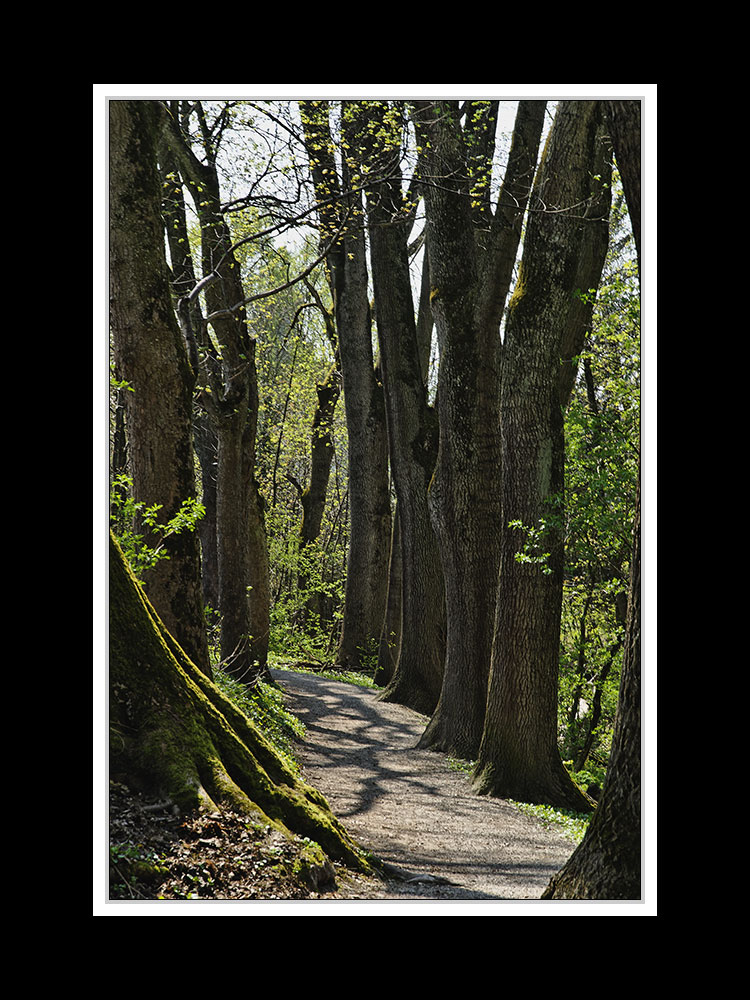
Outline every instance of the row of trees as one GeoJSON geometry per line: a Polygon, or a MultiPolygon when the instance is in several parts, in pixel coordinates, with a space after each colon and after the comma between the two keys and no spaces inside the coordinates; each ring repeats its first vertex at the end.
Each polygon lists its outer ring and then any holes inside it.
{"type": "MultiPolygon", "coordinates": [[[[506,162],[498,177],[497,101],[272,102],[271,104],[134,101],[112,102],[110,183],[112,332],[115,375],[127,417],[127,468],[145,545],[169,553],[143,575],[148,596],[170,632],[204,675],[211,677],[204,606],[217,615],[221,659],[250,685],[266,675],[274,619],[294,592],[293,624],[301,633],[330,628],[339,609],[335,662],[350,668],[374,661],[383,696],[431,716],[420,745],[474,761],[477,792],[583,810],[594,805],[562,765],[558,721],[560,639],[565,630],[565,577],[579,581],[576,677],[570,718],[578,720],[586,669],[586,629],[602,591],[625,624],[623,577],[632,574],[626,636],[613,638],[594,682],[597,694],[623,646],[623,683],[612,755],[623,775],[609,776],[597,818],[616,797],[617,837],[601,837],[597,865],[604,849],[630,852],[615,899],[639,896],[638,550],[593,557],[590,506],[566,501],[566,413],[580,430],[577,497],[582,496],[604,460],[618,406],[604,408],[591,320],[612,240],[612,164],[619,168],[639,250],[639,102],[520,101],[506,162]],[[314,415],[305,463],[281,462],[293,430],[300,378],[314,415]],[[147,513],[160,504],[160,525],[172,523],[201,486],[200,531],[155,532],[147,513]],[[331,596],[341,581],[332,566],[346,554],[341,604],[331,596]],[[302,507],[301,523],[290,532],[290,497],[302,507]],[[221,173],[230,161],[239,197],[221,173]],[[310,225],[314,246],[300,239],[310,225]]],[[[572,891],[561,876],[558,894],[614,891],[600,881],[592,891],[579,876],[572,891]]]]}

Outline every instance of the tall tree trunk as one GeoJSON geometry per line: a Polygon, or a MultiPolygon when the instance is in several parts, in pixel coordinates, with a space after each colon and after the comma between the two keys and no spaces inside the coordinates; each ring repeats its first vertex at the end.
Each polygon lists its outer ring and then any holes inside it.
{"type": "Polygon", "coordinates": [[[400,526],[394,540],[400,545],[401,578],[400,597],[402,628],[395,673],[381,697],[385,700],[399,702],[427,715],[434,710],[441,690],[445,648],[444,593],[439,547],[430,522],[427,494],[437,452],[437,418],[428,404],[414,314],[407,245],[411,214],[402,191],[397,135],[390,142],[387,115],[394,112],[385,102],[363,102],[361,106],[348,105],[347,149],[377,182],[367,190],[368,225],[379,344],[388,419],[389,449],[400,526]],[[367,125],[376,120],[380,126],[380,139],[372,139],[367,125]]]}
{"type": "Polygon", "coordinates": [[[333,364],[324,380],[316,386],[317,403],[313,421],[311,436],[311,470],[309,483],[301,498],[303,510],[303,518],[300,530],[300,538],[302,549],[316,541],[320,533],[327,496],[327,492],[333,455],[333,417],[340,394],[342,381],[338,365],[333,364]]]}
{"type": "Polygon", "coordinates": [[[363,222],[361,215],[358,220],[359,231],[347,234],[344,240],[346,254],[345,279],[338,298],[337,316],[348,440],[350,530],[346,572],[344,616],[336,663],[348,669],[357,669],[369,658],[376,654],[386,606],[391,525],[386,418],[382,384],[376,374],[372,349],[370,308],[368,299],[363,222]]]}
{"type": "MultiPolygon", "coordinates": [[[[164,247],[160,183],[157,170],[155,132],[157,123],[152,102],[114,101],[110,103],[110,231],[111,319],[118,372],[135,390],[127,394],[129,457],[136,500],[148,505],[162,504],[159,519],[164,524],[177,514],[184,501],[196,497],[191,428],[193,376],[172,306],[164,247]]],[[[201,595],[200,557],[197,537],[193,531],[182,531],[166,540],[169,559],[160,561],[145,577],[148,592],[161,617],[196,665],[210,677],[210,666],[201,595]]],[[[150,532],[143,530],[148,544],[150,532]]]]}
{"type": "Polygon", "coordinates": [[[576,287],[585,224],[584,208],[591,191],[590,177],[599,112],[598,102],[561,102],[547,145],[532,203],[518,282],[510,304],[504,343],[501,393],[503,489],[502,521],[503,531],[492,664],[485,726],[474,779],[478,792],[580,810],[591,809],[590,803],[573,783],[560,758],[557,743],[558,658],[563,576],[563,541],[564,437],[559,385],[561,342],[576,287]]]}
{"type": "MultiPolygon", "coordinates": [[[[635,512],[627,618],[620,691],[611,752],[606,779],[599,804],[582,841],[562,870],[553,878],[543,894],[542,899],[641,899],[641,874],[641,498],[639,463],[639,478],[635,512]]],[[[617,165],[621,174],[640,264],[641,220],[641,110],[639,101],[608,102],[607,112],[617,165]]]]}
{"type": "Polygon", "coordinates": [[[348,668],[358,669],[364,657],[376,653],[386,605],[391,526],[386,423],[383,390],[374,363],[361,195],[348,191],[348,168],[345,161],[340,179],[336,168],[326,102],[300,102],[307,151],[319,208],[321,245],[327,248],[326,260],[333,301],[340,356],[348,439],[350,531],[346,574],[344,616],[335,662],[348,668]]]}
{"type": "MultiPolygon", "coordinates": [[[[340,395],[342,382],[337,351],[337,360],[330,368],[324,380],[316,386],[317,403],[313,419],[310,448],[311,468],[308,486],[304,489],[291,475],[286,476],[298,490],[302,507],[302,520],[300,525],[299,542],[300,555],[304,557],[305,550],[316,542],[320,534],[328,491],[330,472],[334,454],[333,431],[333,418],[340,395]]],[[[314,615],[318,624],[326,616],[320,592],[309,594],[302,616],[314,615]]],[[[306,591],[309,585],[306,563],[303,557],[297,577],[297,586],[300,591],[306,591]]]]}
{"type": "Polygon", "coordinates": [[[607,118],[618,169],[620,173],[634,237],[639,268],[641,264],[641,103],[637,100],[605,101],[607,118]]]}
{"type": "Polygon", "coordinates": [[[377,665],[374,677],[375,684],[381,687],[386,687],[395,675],[397,669],[402,633],[402,576],[403,570],[398,505],[396,502],[392,522],[392,530],[387,598],[385,614],[379,644],[377,665]]]}
{"type": "Polygon", "coordinates": [[[206,512],[198,527],[202,558],[203,578],[203,598],[205,606],[218,614],[220,607],[217,532],[217,482],[218,444],[215,426],[203,409],[197,408],[193,424],[195,449],[201,472],[202,502],[206,512]]]}
{"type": "MultiPolygon", "coordinates": [[[[159,164],[162,181],[162,208],[172,270],[172,291],[177,300],[184,342],[194,373],[199,373],[201,362],[198,347],[198,338],[204,324],[199,299],[190,299],[190,295],[197,283],[190,244],[183,186],[176,159],[169,145],[161,133],[158,151],[159,164]]],[[[201,472],[201,497],[205,513],[198,526],[202,563],[202,588],[204,605],[217,612],[219,607],[216,508],[216,471],[217,449],[216,432],[202,407],[193,406],[194,445],[201,472]]],[[[171,104],[173,113],[177,113],[178,101],[171,104]]]]}
{"type": "MultiPolygon", "coordinates": [[[[393,518],[387,605],[380,643],[375,683],[386,688],[396,675],[403,632],[402,600],[403,590],[403,559],[399,513],[397,503],[393,518]]],[[[429,389],[428,382],[434,322],[429,299],[430,291],[429,270],[427,249],[424,245],[421,275],[421,282],[416,332],[420,372],[425,390],[429,389]]],[[[444,627],[444,595],[442,599],[443,606],[440,617],[444,627]]],[[[437,415],[433,407],[433,417],[438,435],[437,415]]],[[[444,637],[441,644],[444,650],[444,637]]],[[[442,672],[444,665],[444,651],[442,672]]],[[[442,578],[442,566],[440,572],[442,578]]]]}
{"type": "Polygon", "coordinates": [[[594,149],[594,161],[591,168],[591,192],[584,214],[587,221],[583,231],[574,294],[571,301],[567,319],[562,332],[560,349],[559,396],[562,407],[567,408],[579,370],[578,359],[586,344],[586,336],[590,332],[596,297],[609,245],[609,222],[611,207],[612,149],[603,107],[600,103],[599,120],[594,149]]]}
{"type": "MultiPolygon", "coordinates": [[[[110,470],[113,483],[119,477],[128,475],[127,448],[126,417],[127,402],[126,397],[127,390],[121,387],[116,390],[114,397],[114,412],[112,416],[110,470]]],[[[118,485],[113,488],[116,499],[110,508],[110,519],[115,518],[119,532],[126,527],[122,522],[122,509],[121,505],[127,497],[129,490],[123,485],[118,485]]]]}
{"type": "Polygon", "coordinates": [[[309,282],[305,283],[315,302],[323,319],[327,338],[333,352],[334,359],[325,378],[316,387],[317,402],[312,425],[310,449],[311,468],[308,486],[304,489],[292,479],[300,493],[303,515],[300,531],[300,544],[302,549],[318,540],[320,534],[328,492],[331,468],[334,456],[334,416],[341,394],[342,387],[341,364],[335,318],[334,313],[326,308],[317,289],[309,282]]]}
{"type": "Polygon", "coordinates": [[[219,358],[209,338],[204,335],[200,344],[209,367],[203,373],[205,385],[199,396],[217,430],[217,552],[221,633],[221,656],[237,677],[250,686],[266,671],[270,620],[270,582],[263,502],[255,476],[255,454],[258,408],[255,342],[248,332],[240,268],[232,249],[231,234],[222,213],[218,175],[209,145],[206,162],[198,161],[183,136],[175,118],[165,107],[163,117],[164,137],[193,196],[201,227],[206,322],[211,324],[220,348],[219,358]]]}
{"type": "Polygon", "coordinates": [[[512,150],[495,216],[482,218],[471,209],[471,189],[477,174],[470,175],[468,160],[481,145],[486,165],[493,143],[485,133],[494,116],[477,114],[461,131],[458,106],[452,102],[418,103],[417,122],[420,143],[426,150],[424,187],[431,282],[431,301],[440,352],[438,406],[441,443],[429,495],[433,522],[439,539],[445,584],[447,628],[445,673],[439,703],[419,745],[470,759],[476,756],[482,735],[491,651],[500,542],[500,323],[530,188],[543,124],[544,102],[520,102],[512,150]]]}

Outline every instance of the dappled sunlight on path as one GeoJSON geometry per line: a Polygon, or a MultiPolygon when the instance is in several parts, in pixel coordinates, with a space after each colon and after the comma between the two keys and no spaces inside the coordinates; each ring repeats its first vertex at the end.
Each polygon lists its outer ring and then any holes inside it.
{"type": "Polygon", "coordinates": [[[444,754],[414,748],[426,725],[427,718],[401,706],[377,701],[377,691],[329,680],[318,675],[275,670],[274,677],[287,694],[287,704],[306,726],[307,738],[300,751],[305,779],[325,795],[334,811],[361,845],[388,863],[412,873],[419,881],[399,886],[378,898],[466,899],[495,900],[539,899],[552,876],[561,868],[575,847],[559,833],[522,814],[507,801],[478,796],[472,792],[469,777],[451,768],[444,754]]]}

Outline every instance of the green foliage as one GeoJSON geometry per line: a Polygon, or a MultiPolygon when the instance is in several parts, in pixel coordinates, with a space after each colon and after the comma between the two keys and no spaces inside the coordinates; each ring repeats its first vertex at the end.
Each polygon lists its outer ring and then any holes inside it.
{"type": "MultiPolygon", "coordinates": [[[[312,468],[311,443],[319,389],[335,362],[335,346],[325,309],[331,309],[327,290],[311,280],[285,290],[274,297],[253,302],[248,311],[248,322],[255,338],[259,407],[258,411],[256,479],[266,503],[265,518],[270,567],[271,611],[269,651],[276,655],[310,659],[325,658],[339,622],[343,598],[342,568],[345,564],[346,520],[342,513],[346,487],[346,433],[343,405],[336,408],[332,433],[332,465],[325,510],[317,539],[305,546],[301,545],[302,499],[310,483],[312,468]]],[[[243,246],[238,254],[246,287],[250,293],[257,287],[282,285],[290,272],[299,273],[309,263],[305,251],[271,249],[258,242],[243,246]]],[[[252,231],[253,219],[247,214],[233,219],[233,234],[239,238],[252,231]]]]}
{"type": "Polygon", "coordinates": [[[295,773],[299,772],[295,751],[295,742],[305,738],[305,726],[285,708],[282,691],[272,685],[259,680],[251,690],[219,665],[214,670],[214,683],[256,726],[273,745],[279,755],[295,773]]]}
{"type": "Polygon", "coordinates": [[[142,502],[135,501],[132,495],[132,480],[126,475],[119,475],[112,481],[110,495],[110,521],[114,532],[138,582],[142,584],[144,574],[161,560],[170,558],[165,546],[167,539],[184,531],[194,531],[198,522],[205,514],[205,507],[197,500],[190,498],[183,501],[177,513],[164,524],[159,521],[159,513],[163,508],[162,504],[147,505],[142,502]],[[151,538],[157,540],[156,545],[149,545],[135,527],[136,523],[148,528],[151,538]]]}
{"type": "Polygon", "coordinates": [[[269,518],[269,551],[276,587],[271,612],[269,650],[279,656],[293,656],[303,659],[325,659],[330,651],[332,630],[338,625],[343,608],[344,582],[335,567],[340,566],[344,555],[336,545],[326,549],[320,540],[304,547],[299,546],[298,524],[291,522],[288,533],[283,530],[284,511],[275,511],[269,518]]]}
{"type": "Polygon", "coordinates": [[[153,850],[145,847],[141,843],[120,842],[109,844],[110,888],[111,899],[126,899],[143,895],[140,887],[157,884],[169,873],[160,855],[153,850]]]}
{"type": "Polygon", "coordinates": [[[563,763],[570,773],[576,783],[585,790],[593,783],[602,788],[606,777],[606,768],[590,763],[588,767],[582,770],[573,771],[573,762],[569,760],[564,760],[563,763]]]}
{"type": "Polygon", "coordinates": [[[579,362],[579,377],[565,416],[566,457],[565,476],[565,579],[562,614],[559,698],[559,737],[563,755],[581,763],[581,754],[606,765],[618,696],[636,490],[639,472],[640,395],[640,305],[639,282],[619,184],[615,183],[610,251],[602,282],[596,292],[592,326],[579,362]]]}
{"type": "Polygon", "coordinates": [[[543,574],[548,575],[554,572],[547,563],[551,553],[544,550],[549,531],[552,526],[548,520],[541,518],[536,526],[526,526],[520,519],[513,520],[508,523],[509,528],[524,533],[523,547],[520,551],[516,552],[514,557],[517,562],[527,564],[540,566],[543,574]]]}
{"type": "Polygon", "coordinates": [[[536,819],[546,826],[553,826],[561,831],[566,838],[577,844],[582,841],[592,814],[561,810],[545,805],[538,805],[508,800],[524,814],[536,819]]]}
{"type": "Polygon", "coordinates": [[[116,378],[114,362],[110,361],[110,390],[114,392],[121,390],[126,390],[132,392],[136,391],[128,381],[116,378]]]}
{"type": "Polygon", "coordinates": [[[561,748],[564,756],[575,758],[588,739],[594,724],[591,748],[606,757],[618,701],[624,625],[619,619],[618,605],[623,609],[625,600],[624,581],[619,579],[588,582],[573,578],[566,581],[563,596],[559,690],[561,748]],[[593,707],[599,704],[599,720],[593,721],[593,707]]]}

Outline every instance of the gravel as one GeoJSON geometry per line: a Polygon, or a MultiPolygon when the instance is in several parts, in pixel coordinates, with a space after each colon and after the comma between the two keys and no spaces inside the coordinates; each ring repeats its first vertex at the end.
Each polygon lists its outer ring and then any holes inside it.
{"type": "Polygon", "coordinates": [[[428,720],[406,707],[379,702],[377,690],[335,681],[314,674],[275,670],[274,678],[286,694],[287,705],[306,726],[306,741],[298,748],[305,779],[325,795],[333,810],[359,844],[387,863],[388,882],[355,883],[352,898],[420,902],[492,902],[538,900],[551,878],[565,863],[576,847],[557,830],[523,814],[507,801],[475,795],[468,775],[454,768],[444,754],[414,748],[428,720]]]}

